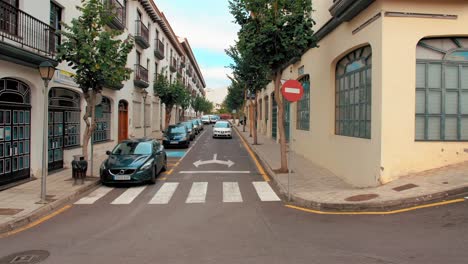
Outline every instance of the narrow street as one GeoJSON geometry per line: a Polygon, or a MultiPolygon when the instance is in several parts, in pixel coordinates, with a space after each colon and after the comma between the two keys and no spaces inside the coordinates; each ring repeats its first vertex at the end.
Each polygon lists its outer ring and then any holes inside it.
{"type": "Polygon", "coordinates": [[[259,173],[256,166],[237,134],[231,139],[213,139],[211,126],[205,126],[205,130],[196,139],[189,150],[168,150],[169,163],[173,168],[161,175],[155,185],[108,187],[101,186],[90,194],[86,194],[74,203],[70,209],[35,227],[0,240],[0,258],[16,252],[31,250],[46,250],[51,255],[41,263],[240,263],[344,263],[348,264],[387,263],[466,263],[468,234],[468,203],[412,211],[407,213],[385,216],[317,215],[286,208],[275,192],[259,173]]]}

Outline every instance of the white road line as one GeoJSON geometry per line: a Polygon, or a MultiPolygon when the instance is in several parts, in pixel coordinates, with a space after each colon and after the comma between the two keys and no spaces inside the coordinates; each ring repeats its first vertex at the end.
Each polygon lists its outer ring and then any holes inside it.
{"type": "Polygon", "coordinates": [[[270,183],[262,181],[260,182],[252,182],[261,201],[281,201],[281,200],[273,190],[269,184],[270,183]]]}
{"type": "Polygon", "coordinates": [[[127,189],[127,190],[114,200],[111,204],[130,204],[144,189],[148,186],[139,186],[141,187],[136,187],[127,189]]]}
{"type": "Polygon", "coordinates": [[[185,152],[184,156],[179,159],[178,163],[180,164],[182,161],[188,154],[193,148],[200,139],[203,134],[204,136],[204,134],[207,130],[204,129],[202,133],[198,135],[197,139],[193,143],[189,149],[185,152]]]}
{"type": "Polygon", "coordinates": [[[172,197],[179,184],[178,182],[165,182],[151,200],[148,204],[168,204],[172,197]]]}
{"type": "Polygon", "coordinates": [[[223,202],[243,202],[242,196],[240,191],[239,186],[237,182],[223,182],[223,202]]]}
{"type": "Polygon", "coordinates": [[[247,174],[251,172],[249,171],[181,171],[178,173],[183,174],[218,174],[247,174]]]}
{"type": "Polygon", "coordinates": [[[98,200],[114,189],[106,186],[102,186],[100,187],[88,195],[75,202],[75,204],[93,204],[98,200]]]}
{"type": "Polygon", "coordinates": [[[192,185],[191,189],[187,198],[186,203],[205,203],[207,190],[208,184],[208,182],[194,182],[192,185]]]}

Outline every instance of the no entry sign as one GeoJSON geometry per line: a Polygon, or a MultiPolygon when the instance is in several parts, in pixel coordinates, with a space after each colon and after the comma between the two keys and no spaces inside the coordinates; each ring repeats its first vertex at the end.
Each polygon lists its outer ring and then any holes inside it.
{"type": "Polygon", "coordinates": [[[291,102],[295,102],[299,100],[300,100],[303,95],[303,88],[300,82],[296,80],[288,80],[283,84],[281,88],[281,92],[283,96],[287,101],[291,102]]]}

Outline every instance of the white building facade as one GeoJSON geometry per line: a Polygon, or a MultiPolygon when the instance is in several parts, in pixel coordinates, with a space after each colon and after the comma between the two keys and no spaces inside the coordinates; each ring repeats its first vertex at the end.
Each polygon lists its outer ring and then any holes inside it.
{"type": "MultiPolygon", "coordinates": [[[[41,176],[44,99],[49,101],[48,135],[49,161],[48,165],[50,172],[69,166],[73,156],[82,153],[82,139],[86,125],[82,118],[86,105],[81,89],[73,82],[73,71],[66,62],[58,63],[55,59],[56,46],[60,43],[60,37],[56,32],[60,27],[60,22],[69,23],[81,14],[75,7],[81,5],[81,0],[0,0],[0,187],[18,183],[22,181],[41,176]],[[48,94],[44,95],[43,90],[44,84],[38,72],[38,65],[45,60],[57,66],[55,76],[49,84],[48,94]]],[[[153,83],[157,73],[165,69],[173,82],[178,77],[194,95],[204,95],[205,82],[187,40],[180,41],[164,16],[158,9],[152,0],[105,0],[105,3],[116,10],[116,15],[108,27],[124,31],[120,38],[125,38],[130,35],[135,41],[135,47],[128,56],[127,67],[133,70],[130,79],[123,83],[121,87],[105,87],[102,93],[102,102],[97,107],[97,128],[93,136],[94,152],[100,153],[110,149],[119,141],[133,137],[158,137],[164,125],[164,106],[153,92],[153,83]],[[147,92],[146,98],[142,95],[147,92]]],[[[177,110],[174,110],[172,122],[178,122],[177,110]]],[[[193,112],[188,109],[186,116],[193,117],[193,112]]]]}

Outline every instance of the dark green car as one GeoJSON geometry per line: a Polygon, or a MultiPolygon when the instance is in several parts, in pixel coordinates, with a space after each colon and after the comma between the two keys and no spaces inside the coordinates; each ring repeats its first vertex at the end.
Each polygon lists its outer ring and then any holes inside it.
{"type": "Polygon", "coordinates": [[[148,182],[152,184],[156,183],[156,178],[159,173],[166,170],[167,166],[167,156],[163,145],[153,139],[134,139],[130,140],[126,140],[118,144],[113,151],[107,151],[108,159],[103,162],[100,169],[100,176],[102,184],[131,183],[141,183],[148,182]]]}

